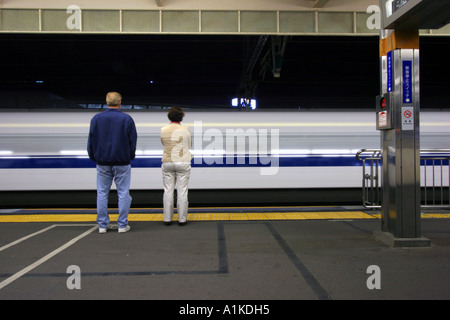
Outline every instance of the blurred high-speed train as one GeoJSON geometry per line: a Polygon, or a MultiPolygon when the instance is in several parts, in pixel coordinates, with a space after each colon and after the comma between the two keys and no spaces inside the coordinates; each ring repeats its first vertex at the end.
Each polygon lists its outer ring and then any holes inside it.
{"type": "MultiPolygon", "coordinates": [[[[362,163],[354,156],[358,150],[364,148],[380,149],[380,134],[375,127],[375,111],[314,111],[212,111],[186,110],[186,115],[182,123],[190,128],[193,139],[193,155],[189,197],[191,205],[284,205],[361,203],[362,163]]],[[[88,158],[86,149],[90,120],[97,111],[81,111],[37,112],[2,112],[0,118],[0,207],[54,206],[82,206],[95,207],[96,177],[95,163],[88,158]]],[[[138,133],[137,157],[132,162],[132,174],[131,191],[134,207],[162,206],[162,193],[160,128],[169,123],[166,111],[141,111],[121,110],[129,113],[135,121],[138,133]]],[[[450,149],[450,112],[438,111],[422,111],[420,121],[422,149],[450,149]]]]}

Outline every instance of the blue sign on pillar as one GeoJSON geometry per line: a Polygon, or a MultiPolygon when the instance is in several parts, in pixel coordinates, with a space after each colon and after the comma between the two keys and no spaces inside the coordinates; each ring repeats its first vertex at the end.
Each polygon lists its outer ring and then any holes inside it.
{"type": "Polygon", "coordinates": [[[412,61],[405,60],[402,65],[403,69],[402,74],[403,72],[403,103],[406,104],[411,104],[413,103],[412,90],[412,61]]]}
{"type": "Polygon", "coordinates": [[[387,92],[392,92],[392,72],[393,68],[392,63],[392,51],[389,51],[387,54],[387,92]]]}

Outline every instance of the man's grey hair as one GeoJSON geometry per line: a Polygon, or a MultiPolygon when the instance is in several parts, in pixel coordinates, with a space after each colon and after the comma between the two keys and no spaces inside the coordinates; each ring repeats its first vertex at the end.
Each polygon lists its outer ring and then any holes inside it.
{"type": "Polygon", "coordinates": [[[106,104],[109,106],[117,106],[121,103],[122,97],[119,93],[115,92],[108,92],[106,96],[106,104]]]}

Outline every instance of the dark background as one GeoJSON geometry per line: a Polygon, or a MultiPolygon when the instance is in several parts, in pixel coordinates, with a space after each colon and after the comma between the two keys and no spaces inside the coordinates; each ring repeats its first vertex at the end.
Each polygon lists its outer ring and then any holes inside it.
{"type": "MultiPolygon", "coordinates": [[[[0,93],[2,97],[0,107],[7,108],[51,107],[56,108],[74,107],[78,104],[103,103],[107,91],[119,91],[123,96],[123,104],[162,105],[167,106],[175,104],[186,107],[199,108],[230,108],[231,99],[237,97],[241,79],[258,42],[259,36],[159,35],[49,35],[1,34],[0,39],[0,93]]],[[[288,38],[280,78],[274,78],[270,70],[264,69],[263,58],[270,50],[270,39],[266,44],[257,62],[253,73],[257,85],[255,93],[259,108],[374,108],[375,96],[379,94],[379,36],[343,36],[339,37],[323,36],[294,36],[288,38]],[[264,77],[260,76],[259,70],[267,70],[264,77]]],[[[450,51],[450,41],[448,37],[420,37],[421,80],[421,108],[450,108],[450,65],[448,59],[450,51]]]]}

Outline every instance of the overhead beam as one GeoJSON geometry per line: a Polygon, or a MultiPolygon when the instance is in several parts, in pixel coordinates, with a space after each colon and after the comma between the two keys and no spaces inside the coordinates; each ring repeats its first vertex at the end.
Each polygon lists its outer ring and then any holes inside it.
{"type": "Polygon", "coordinates": [[[311,0],[311,7],[314,8],[322,8],[330,1],[328,0],[311,0]]]}
{"type": "Polygon", "coordinates": [[[278,37],[280,36],[273,36],[271,37],[272,43],[272,47],[271,45],[272,53],[272,71],[273,75],[275,78],[279,78],[280,76],[282,65],[283,63],[285,50],[287,41],[288,41],[288,36],[278,37]]]}
{"type": "MultiPolygon", "coordinates": [[[[365,12],[338,11],[328,11],[322,8],[309,10],[287,11],[272,11],[250,10],[241,11],[203,10],[165,10],[169,2],[162,0],[146,0],[154,9],[139,10],[131,9],[85,9],[81,8],[71,13],[64,9],[58,9],[38,8],[34,9],[12,8],[5,8],[9,2],[16,2],[11,0],[0,0],[1,5],[0,10],[0,33],[38,33],[42,32],[49,33],[107,33],[111,34],[126,33],[167,34],[210,34],[270,35],[357,35],[380,35],[374,23],[366,23],[373,17],[365,12]],[[72,28],[67,25],[73,25],[73,19],[78,19],[80,28],[72,28]],[[157,3],[164,7],[156,7],[157,3]]],[[[450,36],[450,24],[438,30],[422,30],[421,35],[431,35],[450,36]]]]}

